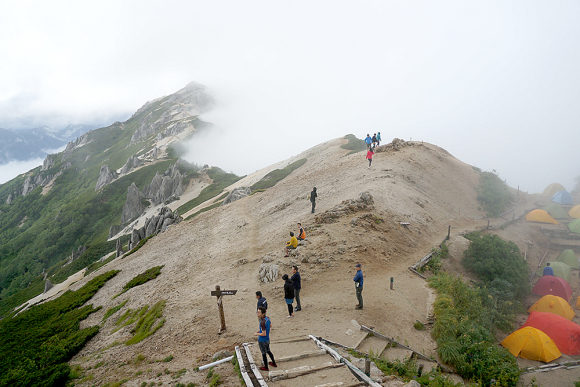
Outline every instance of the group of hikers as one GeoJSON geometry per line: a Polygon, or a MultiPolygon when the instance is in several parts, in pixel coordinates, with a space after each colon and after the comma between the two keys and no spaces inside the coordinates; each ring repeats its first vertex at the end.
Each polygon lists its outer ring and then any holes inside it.
{"type": "MultiPolygon", "coordinates": [[[[271,321],[266,315],[268,307],[268,303],[261,291],[256,291],[257,305],[257,314],[259,321],[259,330],[253,335],[258,336],[258,343],[262,356],[263,366],[258,369],[265,371],[269,371],[269,366],[278,367],[269,346],[270,342],[269,334],[270,334],[271,321]],[[269,363],[267,359],[268,355],[272,359],[269,363]]],[[[300,293],[301,287],[301,279],[297,265],[292,265],[292,275],[290,278],[286,273],[282,277],[284,284],[284,298],[287,305],[288,315],[286,318],[293,318],[295,311],[301,311],[300,293]],[[296,308],[293,308],[294,299],[296,299],[296,308]]],[[[364,281],[361,263],[355,264],[356,273],[353,280],[355,284],[356,295],[358,303],[354,308],[358,310],[363,309],[363,299],[362,294],[364,281]]]]}
{"type": "MultiPolygon", "coordinates": [[[[270,338],[269,338],[271,323],[270,319],[266,315],[268,307],[268,303],[261,291],[256,291],[257,305],[257,314],[259,321],[259,330],[253,334],[258,337],[258,343],[262,356],[263,366],[258,369],[269,372],[269,366],[277,367],[274,356],[270,349],[270,338]],[[267,355],[271,360],[269,363],[267,357],[267,355]]],[[[286,273],[281,277],[284,281],[284,298],[288,311],[288,316],[285,318],[293,318],[295,311],[301,311],[300,293],[301,287],[301,278],[297,266],[293,265],[291,278],[286,273]],[[296,300],[296,308],[293,307],[294,299],[296,300]]],[[[364,281],[361,263],[356,263],[355,268],[356,272],[354,277],[356,298],[358,302],[354,309],[363,310],[363,299],[362,294],[364,281]]],[[[298,245],[298,241],[306,240],[306,233],[301,223],[297,223],[298,231],[298,236],[295,236],[294,232],[290,232],[290,239],[286,244],[284,249],[285,253],[285,257],[289,257],[290,250],[296,249],[298,245]]],[[[368,133],[365,142],[367,145],[367,157],[370,169],[375,147],[380,145],[381,137],[379,132],[374,134],[372,139],[368,133]]],[[[310,194],[309,198],[312,204],[312,208],[311,213],[314,213],[316,204],[317,190],[315,186],[310,194]]]]}
{"type": "Polygon", "coordinates": [[[369,163],[368,168],[370,168],[372,163],[372,158],[374,154],[374,148],[380,145],[381,138],[380,133],[379,131],[378,134],[376,132],[371,138],[369,134],[367,134],[367,136],[364,140],[367,146],[367,152],[366,159],[368,159],[369,163]]]}

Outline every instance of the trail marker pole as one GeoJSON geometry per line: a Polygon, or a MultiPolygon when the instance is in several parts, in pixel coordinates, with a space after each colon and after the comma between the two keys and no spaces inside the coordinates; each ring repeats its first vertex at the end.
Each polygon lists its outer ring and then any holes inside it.
{"type": "Polygon", "coordinates": [[[211,292],[211,296],[216,296],[217,300],[217,304],[221,322],[221,326],[218,334],[223,333],[226,329],[225,318],[223,308],[223,295],[235,295],[237,292],[237,290],[224,290],[222,291],[219,285],[216,285],[215,290],[211,292]]]}
{"type": "Polygon", "coordinates": [[[392,277],[390,277],[390,290],[391,290],[395,289],[393,288],[394,282],[394,278],[392,277]]]}

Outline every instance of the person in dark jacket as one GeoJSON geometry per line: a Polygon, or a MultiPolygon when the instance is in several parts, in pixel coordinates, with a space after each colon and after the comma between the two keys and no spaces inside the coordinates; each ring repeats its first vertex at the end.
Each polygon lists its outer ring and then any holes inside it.
{"type": "Polygon", "coordinates": [[[312,204],[312,208],[311,213],[314,213],[316,204],[317,192],[316,193],[317,189],[315,186],[311,192],[310,196],[310,200],[312,204]]]}
{"type": "Polygon", "coordinates": [[[294,289],[292,280],[290,280],[287,274],[283,274],[282,278],[285,282],[284,287],[285,300],[288,308],[288,313],[290,314],[286,317],[289,318],[294,317],[293,312],[294,289]]]}
{"type": "Polygon", "coordinates": [[[357,271],[355,276],[353,279],[354,283],[355,281],[356,296],[358,301],[358,305],[356,305],[355,309],[363,309],[363,296],[362,298],[363,282],[364,282],[363,275],[361,268],[361,264],[357,263],[355,266],[356,271],[357,271]]]}
{"type": "Polygon", "coordinates": [[[301,288],[301,278],[296,265],[292,266],[292,270],[293,274],[291,278],[290,278],[293,284],[294,291],[294,295],[296,300],[297,305],[295,309],[295,311],[300,311],[301,309],[300,297],[299,296],[301,288]]]}
{"type": "Polygon", "coordinates": [[[257,304],[257,308],[262,307],[266,310],[267,310],[268,306],[266,298],[262,295],[261,291],[258,291],[254,294],[256,294],[256,298],[258,299],[257,304]]]}

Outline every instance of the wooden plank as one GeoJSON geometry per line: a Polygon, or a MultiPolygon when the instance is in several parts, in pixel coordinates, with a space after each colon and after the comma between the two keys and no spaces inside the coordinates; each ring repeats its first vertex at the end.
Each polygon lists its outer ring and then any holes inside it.
{"type": "Polygon", "coordinates": [[[253,387],[253,384],[247,372],[244,361],[239,346],[236,346],[235,349],[236,355],[238,362],[241,374],[245,384],[246,384],[246,387],[253,387]]]}
{"type": "Polygon", "coordinates": [[[292,338],[282,339],[275,341],[270,341],[270,345],[275,344],[291,343],[296,342],[304,341],[308,341],[310,340],[308,336],[300,336],[298,337],[292,338]]]}
{"type": "Polygon", "coordinates": [[[326,355],[326,351],[325,351],[321,349],[317,351],[306,352],[306,353],[294,355],[278,358],[276,360],[277,363],[284,362],[292,361],[316,356],[326,355]]]}
{"type": "Polygon", "coordinates": [[[363,386],[366,384],[365,383],[358,381],[360,382],[357,382],[346,384],[343,382],[337,382],[327,383],[319,385],[313,386],[316,387],[354,387],[363,386]]]}
{"type": "Polygon", "coordinates": [[[382,387],[380,384],[376,382],[355,366],[347,359],[343,357],[334,350],[323,343],[315,337],[311,335],[308,335],[316,344],[319,348],[323,349],[337,361],[340,362],[345,363],[358,379],[363,381],[367,384],[372,387],[382,387]]]}
{"type": "Polygon", "coordinates": [[[401,347],[409,350],[413,352],[419,357],[426,360],[433,361],[433,360],[426,356],[416,351],[411,348],[400,343],[399,343],[393,339],[383,335],[363,325],[361,325],[361,330],[363,330],[373,334],[374,335],[389,341],[389,342],[394,343],[401,347]]]}
{"type": "Polygon", "coordinates": [[[267,385],[262,376],[257,366],[255,364],[248,343],[244,343],[243,346],[247,356],[250,367],[260,386],[263,387],[267,387],[267,385]]]}
{"type": "Polygon", "coordinates": [[[346,365],[342,363],[333,363],[329,362],[318,366],[304,366],[294,369],[279,371],[272,371],[269,375],[270,381],[275,381],[295,378],[317,372],[322,370],[340,367],[344,367],[346,365]]]}

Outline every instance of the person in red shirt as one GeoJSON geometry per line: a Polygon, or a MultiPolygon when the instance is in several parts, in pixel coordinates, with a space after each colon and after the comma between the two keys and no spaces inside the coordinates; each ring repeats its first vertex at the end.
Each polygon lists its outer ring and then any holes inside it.
{"type": "Polygon", "coordinates": [[[368,168],[372,167],[371,166],[373,154],[374,154],[372,148],[369,148],[367,152],[366,159],[367,159],[369,160],[369,164],[368,168]]]}

